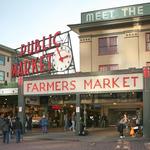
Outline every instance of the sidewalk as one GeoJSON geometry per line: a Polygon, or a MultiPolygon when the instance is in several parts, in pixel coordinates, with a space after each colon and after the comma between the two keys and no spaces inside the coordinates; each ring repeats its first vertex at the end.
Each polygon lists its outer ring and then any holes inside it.
{"type": "MultiPolygon", "coordinates": [[[[92,128],[88,129],[88,135],[84,136],[80,136],[75,134],[74,132],[70,131],[63,131],[63,129],[52,129],[54,128],[50,129],[48,133],[46,134],[44,134],[38,130],[37,131],[33,130],[32,132],[29,132],[24,135],[24,140],[51,140],[74,141],[92,142],[107,141],[115,141],[119,140],[119,135],[115,128],[92,128]]],[[[132,140],[144,140],[148,141],[150,139],[146,139],[142,137],[132,137],[128,136],[124,138],[129,141],[132,140]]]]}

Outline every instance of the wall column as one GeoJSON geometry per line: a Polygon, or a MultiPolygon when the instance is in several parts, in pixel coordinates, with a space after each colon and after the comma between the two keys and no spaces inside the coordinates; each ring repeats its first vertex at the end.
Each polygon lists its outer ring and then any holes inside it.
{"type": "Polygon", "coordinates": [[[18,80],[18,118],[19,116],[21,123],[22,121],[23,131],[24,133],[25,129],[25,102],[23,92],[23,77],[19,77],[18,80]]]}
{"type": "Polygon", "coordinates": [[[150,67],[145,67],[143,70],[144,79],[142,80],[144,81],[143,88],[143,136],[147,138],[150,138],[150,67]]]}

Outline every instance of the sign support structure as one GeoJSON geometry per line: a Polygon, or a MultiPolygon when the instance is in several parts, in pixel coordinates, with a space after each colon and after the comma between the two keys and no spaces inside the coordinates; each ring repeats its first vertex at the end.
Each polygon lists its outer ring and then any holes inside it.
{"type": "Polygon", "coordinates": [[[149,138],[150,138],[150,67],[145,67],[144,69],[143,67],[143,72],[144,76],[143,80],[144,82],[143,97],[143,133],[144,137],[149,138]]]}
{"type": "Polygon", "coordinates": [[[22,124],[23,133],[25,133],[25,103],[23,91],[23,77],[19,77],[18,80],[18,117],[19,117],[22,124]]]}

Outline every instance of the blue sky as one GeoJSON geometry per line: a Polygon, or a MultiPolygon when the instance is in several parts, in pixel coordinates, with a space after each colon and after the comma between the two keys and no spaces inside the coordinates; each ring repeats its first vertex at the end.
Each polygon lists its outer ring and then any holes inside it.
{"type": "MultiPolygon", "coordinates": [[[[70,29],[66,26],[69,24],[76,24],[81,22],[81,12],[83,12],[102,9],[122,6],[131,5],[150,2],[150,0],[0,0],[0,44],[13,48],[17,48],[21,45],[36,39],[42,39],[42,36],[48,36],[49,34],[53,34],[57,31],[65,32],[70,29]]],[[[78,71],[79,65],[79,44],[78,37],[75,33],[71,33],[71,37],[76,66],[78,71]]]]}

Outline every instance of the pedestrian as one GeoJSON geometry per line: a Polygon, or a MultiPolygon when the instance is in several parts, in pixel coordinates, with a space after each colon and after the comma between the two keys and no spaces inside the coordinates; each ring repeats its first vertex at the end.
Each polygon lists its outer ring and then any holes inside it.
{"type": "Polygon", "coordinates": [[[106,128],[107,122],[107,116],[104,114],[106,113],[104,113],[101,118],[101,126],[102,128],[106,128]]]}
{"type": "Polygon", "coordinates": [[[15,132],[16,136],[16,143],[20,143],[21,140],[21,136],[24,136],[20,134],[24,133],[23,132],[22,129],[22,124],[19,117],[16,117],[16,119],[14,125],[15,132]]]}
{"type": "Polygon", "coordinates": [[[117,126],[118,130],[119,134],[120,132],[120,138],[124,138],[125,137],[124,134],[124,128],[126,128],[127,119],[125,114],[124,116],[122,116],[118,124],[118,128],[117,126]]]}
{"type": "Polygon", "coordinates": [[[68,113],[64,114],[64,131],[67,131],[68,127],[68,114],[66,114],[68,113]]]}
{"type": "Polygon", "coordinates": [[[71,121],[72,125],[70,127],[70,131],[71,129],[74,133],[75,131],[75,112],[73,112],[71,117],[71,121]]]}
{"type": "Polygon", "coordinates": [[[2,127],[3,137],[3,143],[5,143],[9,144],[10,138],[10,127],[9,120],[6,116],[4,119],[4,123],[2,127]]]}
{"type": "Polygon", "coordinates": [[[43,133],[48,133],[48,120],[44,114],[42,118],[40,121],[40,125],[43,133]]]}
{"type": "Polygon", "coordinates": [[[31,131],[32,129],[32,115],[30,114],[26,114],[26,119],[25,126],[27,130],[27,131],[31,131]]]}
{"type": "Polygon", "coordinates": [[[4,124],[5,124],[4,119],[4,114],[0,114],[0,128],[1,130],[4,124]]]}

